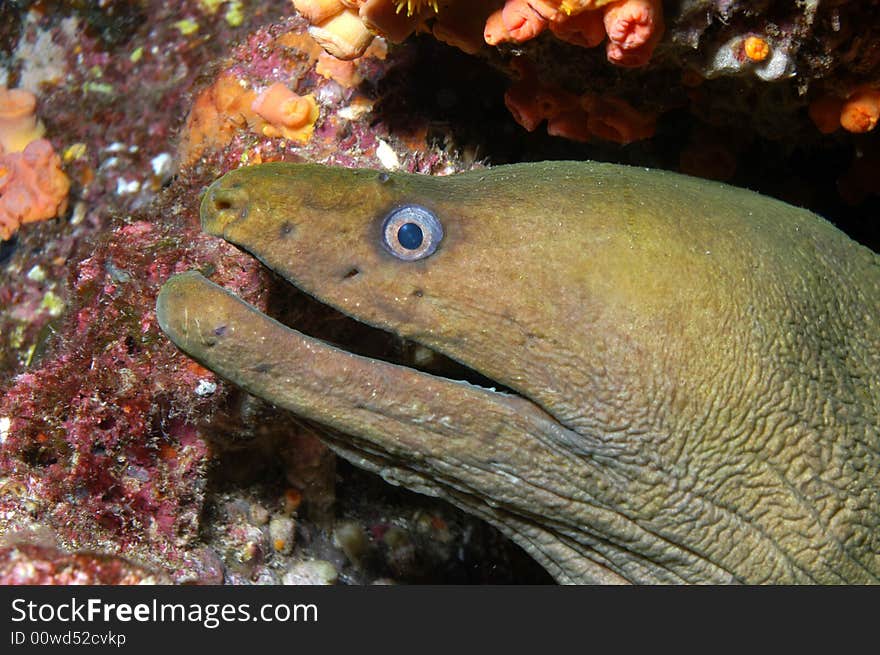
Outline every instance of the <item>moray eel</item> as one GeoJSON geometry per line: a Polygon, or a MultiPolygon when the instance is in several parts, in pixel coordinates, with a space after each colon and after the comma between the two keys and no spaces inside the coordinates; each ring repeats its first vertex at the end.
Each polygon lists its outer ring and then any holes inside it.
{"type": "Polygon", "coordinates": [[[563,583],[878,583],[880,571],[880,258],[814,214],[745,190],[664,172],[589,162],[550,162],[503,166],[442,178],[277,162],[232,171],[209,187],[200,208],[203,229],[247,250],[300,289],[352,317],[444,354],[496,382],[500,391],[349,353],[282,325],[196,273],[177,275],[163,286],[156,306],[161,327],[182,350],[251,393],[331,428],[326,439],[340,455],[398,485],[443,498],[499,527],[563,583]]]}

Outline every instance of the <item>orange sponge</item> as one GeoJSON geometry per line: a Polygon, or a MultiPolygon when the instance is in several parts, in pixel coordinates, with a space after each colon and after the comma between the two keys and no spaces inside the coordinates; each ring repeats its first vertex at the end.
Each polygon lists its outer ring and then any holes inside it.
{"type": "Polygon", "coordinates": [[[654,113],[637,110],[621,98],[588,94],[578,96],[554,85],[540,82],[527,62],[519,62],[514,65],[520,69],[522,78],[510,87],[505,94],[505,103],[516,122],[530,132],[535,130],[545,119],[549,135],[583,142],[595,137],[623,145],[653,136],[657,119],[654,113]]]}
{"type": "Polygon", "coordinates": [[[525,0],[507,0],[501,11],[501,19],[511,41],[519,43],[532,39],[546,29],[548,21],[535,7],[532,2],[525,0]]]}
{"type": "Polygon", "coordinates": [[[21,152],[27,144],[41,137],[45,131],[42,125],[35,116],[36,98],[32,93],[22,89],[9,89],[0,86],[0,144],[5,152],[21,152]]]}
{"type": "Polygon", "coordinates": [[[880,119],[880,90],[866,86],[858,89],[848,97],[841,110],[840,117],[840,123],[848,132],[861,133],[873,130],[880,119]]]}
{"type": "Polygon", "coordinates": [[[582,107],[588,114],[588,128],[591,133],[602,139],[623,145],[636,141],[650,138],[654,135],[656,126],[656,116],[653,112],[641,111],[636,109],[623,99],[612,96],[593,96],[588,94],[582,97],[581,103],[582,107]]]}
{"type": "Polygon", "coordinates": [[[66,212],[69,187],[69,180],[62,170],[60,158],[46,139],[36,139],[28,144],[22,152],[0,153],[0,238],[7,240],[17,231],[21,224],[46,220],[66,212]]]}
{"type": "Polygon", "coordinates": [[[263,91],[254,100],[250,109],[265,122],[257,122],[256,128],[264,135],[270,137],[282,136],[288,139],[304,142],[311,137],[319,112],[315,98],[310,94],[301,97],[281,83],[274,83],[263,91]]]}
{"type": "Polygon", "coordinates": [[[565,20],[550,21],[549,26],[554,35],[561,40],[583,47],[590,48],[597,46],[602,43],[606,35],[602,11],[584,11],[565,20]]]}
{"type": "Polygon", "coordinates": [[[204,152],[225,147],[239,131],[246,127],[259,134],[269,137],[282,137],[300,142],[308,141],[312,135],[319,112],[315,99],[311,94],[299,96],[282,84],[277,82],[258,94],[245,82],[228,71],[221,74],[213,84],[205,89],[197,96],[186,122],[179,146],[180,161],[185,165],[193,164],[204,152]]]}
{"type": "Polygon", "coordinates": [[[832,133],[839,129],[841,125],[841,111],[844,104],[844,100],[832,94],[827,94],[818,97],[811,102],[808,108],[808,115],[821,133],[826,134],[832,133]]]}
{"type": "Polygon", "coordinates": [[[620,0],[605,6],[603,19],[609,41],[606,47],[606,53],[608,61],[617,65],[628,67],[644,66],[649,60],[664,31],[662,7],[660,0],[620,0]]]}

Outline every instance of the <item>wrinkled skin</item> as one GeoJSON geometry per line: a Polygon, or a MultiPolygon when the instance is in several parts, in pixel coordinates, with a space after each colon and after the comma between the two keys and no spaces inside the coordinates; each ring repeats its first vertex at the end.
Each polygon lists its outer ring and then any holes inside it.
{"type": "Polygon", "coordinates": [[[673,174],[604,164],[563,162],[509,166],[439,178],[293,164],[269,164],[232,171],[210,187],[202,205],[203,228],[251,252],[302,290],[357,319],[442,352],[516,392],[510,395],[348,353],[281,325],[195,273],[174,277],[164,286],[157,305],[161,326],[184,351],[253,394],[335,429],[330,443],[341,455],[397,484],[446,499],[500,527],[562,582],[843,583],[880,581],[880,260],[812,213],[739,189],[673,174]],[[414,201],[436,212],[446,234],[435,253],[419,262],[399,261],[382,246],[381,224],[390,207],[414,201]]]}

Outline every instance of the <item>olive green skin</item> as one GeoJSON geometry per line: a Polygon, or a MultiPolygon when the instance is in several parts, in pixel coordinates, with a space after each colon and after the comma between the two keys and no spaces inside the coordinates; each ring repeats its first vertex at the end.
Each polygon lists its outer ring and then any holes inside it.
{"type": "Polygon", "coordinates": [[[327,438],[341,455],[397,484],[443,498],[495,524],[520,544],[560,582],[877,583],[880,573],[880,258],[808,211],[733,187],[658,171],[587,162],[548,162],[492,168],[443,178],[297,164],[266,164],[232,171],[209,187],[201,208],[203,229],[246,249],[299,288],[359,320],[435,349],[515,391],[512,396],[348,353],[286,328],[195,273],[173,277],[161,290],[157,311],[163,330],[187,353],[249,392],[334,429],[327,438]],[[417,202],[437,214],[445,234],[435,253],[420,261],[401,261],[383,245],[382,222],[392,207],[417,202]]]}

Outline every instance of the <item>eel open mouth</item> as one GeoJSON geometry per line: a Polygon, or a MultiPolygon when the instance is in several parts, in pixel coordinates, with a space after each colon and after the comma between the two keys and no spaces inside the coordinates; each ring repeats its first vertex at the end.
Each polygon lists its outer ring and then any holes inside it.
{"type": "Polygon", "coordinates": [[[374,327],[353,318],[290,284],[276,273],[272,272],[273,278],[270,289],[268,303],[276,320],[301,333],[325,342],[341,350],[365,357],[410,368],[435,376],[457,381],[463,381],[475,386],[512,395],[516,393],[498,382],[429,347],[382,329],[374,327]]]}

